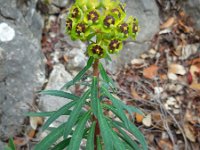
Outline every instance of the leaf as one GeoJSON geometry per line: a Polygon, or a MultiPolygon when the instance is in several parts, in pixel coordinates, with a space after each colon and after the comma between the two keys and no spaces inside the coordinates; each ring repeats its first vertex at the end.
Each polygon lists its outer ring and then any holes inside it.
{"type": "Polygon", "coordinates": [[[191,84],[196,83],[198,83],[198,76],[196,75],[200,74],[200,66],[196,65],[191,65],[189,73],[190,74],[192,79],[191,84]]]}
{"type": "Polygon", "coordinates": [[[29,130],[27,134],[28,138],[32,139],[32,137],[33,139],[36,134],[36,130],[32,129],[30,130],[29,130]]]}
{"type": "Polygon", "coordinates": [[[32,129],[36,130],[38,126],[43,124],[43,119],[40,117],[30,117],[30,124],[32,128],[32,129]]]}
{"type": "Polygon", "coordinates": [[[79,150],[80,145],[84,131],[84,128],[87,121],[90,117],[91,111],[88,111],[80,120],[77,124],[77,126],[74,132],[70,141],[70,143],[68,149],[71,150],[79,150]]]}
{"type": "Polygon", "coordinates": [[[70,108],[76,104],[78,102],[76,101],[72,101],[62,107],[58,110],[52,115],[50,116],[43,126],[42,129],[45,130],[49,127],[49,125],[59,117],[64,114],[68,112],[70,108]]]}
{"type": "Polygon", "coordinates": [[[46,90],[39,92],[40,94],[49,95],[61,97],[73,100],[78,100],[79,98],[79,97],[69,93],[63,91],[57,90],[46,90]]]}
{"type": "Polygon", "coordinates": [[[100,63],[99,62],[99,67],[98,65],[100,72],[100,73],[104,81],[105,80],[108,84],[109,82],[109,78],[104,68],[103,69],[103,65],[100,63]]]}
{"type": "Polygon", "coordinates": [[[191,87],[192,89],[200,91],[200,82],[199,84],[197,83],[193,83],[190,85],[190,89],[191,87]]]}
{"type": "Polygon", "coordinates": [[[112,130],[111,132],[112,134],[113,141],[115,141],[114,147],[116,148],[114,149],[121,150],[125,150],[125,144],[121,141],[116,133],[112,130]]]}
{"type": "Polygon", "coordinates": [[[149,67],[144,69],[143,71],[143,75],[145,78],[152,79],[156,77],[158,72],[157,73],[158,69],[158,66],[154,65],[152,65],[149,67]]]}
{"type": "Polygon", "coordinates": [[[159,29],[163,29],[171,27],[175,22],[175,18],[173,17],[171,17],[159,27],[161,28],[159,29]]]}
{"type": "Polygon", "coordinates": [[[97,150],[102,150],[102,146],[100,136],[98,134],[97,139],[97,150]]]}
{"type": "MultiPolygon", "coordinates": [[[[27,116],[38,117],[48,117],[54,114],[55,112],[56,114],[56,111],[53,111],[49,112],[30,112],[23,114],[27,116]]],[[[64,113],[61,115],[69,115],[71,112],[71,110],[69,110],[64,113]]]]}
{"type": "Polygon", "coordinates": [[[138,140],[141,144],[143,148],[143,150],[147,150],[148,148],[147,149],[147,144],[145,139],[144,136],[135,125],[131,123],[132,124],[128,124],[130,125],[128,129],[124,124],[120,122],[114,121],[116,124],[128,131],[136,137],[137,140],[138,138],[138,140]]]}
{"type": "Polygon", "coordinates": [[[136,122],[138,123],[142,123],[142,121],[144,117],[145,116],[137,113],[136,114],[136,122]]]}
{"type": "Polygon", "coordinates": [[[52,150],[62,150],[68,146],[71,139],[72,138],[69,138],[65,139],[57,144],[58,145],[54,145],[56,146],[51,149],[52,150]]]}
{"type": "Polygon", "coordinates": [[[135,112],[140,113],[138,114],[143,114],[143,112],[136,108],[135,107],[124,104],[123,102],[116,98],[108,92],[106,88],[103,86],[100,88],[104,91],[105,95],[109,97],[111,99],[109,100],[113,100],[111,101],[119,104],[117,105],[121,105],[119,106],[121,107],[129,112],[129,113],[132,117],[132,113],[135,112]]]}
{"type": "Polygon", "coordinates": [[[64,88],[68,89],[69,87],[73,85],[80,80],[89,68],[91,67],[94,60],[93,56],[92,58],[91,56],[88,60],[87,65],[76,75],[74,79],[65,84],[61,89],[66,89],[64,88]]]}
{"type": "Polygon", "coordinates": [[[129,137],[131,136],[128,136],[126,132],[121,129],[121,127],[120,127],[114,122],[112,122],[113,126],[118,129],[118,131],[122,134],[121,137],[122,138],[128,143],[126,144],[128,144],[133,148],[136,150],[139,150],[140,149],[138,145],[134,140],[129,137]]]}
{"type": "Polygon", "coordinates": [[[8,146],[5,148],[8,150],[16,150],[16,149],[13,138],[9,138],[8,146]]]}
{"type": "Polygon", "coordinates": [[[150,127],[152,125],[152,121],[151,114],[148,114],[148,115],[144,117],[142,121],[143,125],[147,126],[145,127],[150,127]]]}
{"type": "Polygon", "coordinates": [[[185,75],[186,73],[185,67],[181,65],[177,64],[170,64],[168,67],[168,73],[171,73],[179,75],[185,75]]]}
{"type": "Polygon", "coordinates": [[[90,102],[92,110],[95,116],[97,117],[97,101],[99,101],[98,96],[98,87],[97,83],[98,85],[97,77],[94,76],[92,80],[92,83],[91,90],[92,88],[91,93],[91,104],[90,102]]]}
{"type": "Polygon", "coordinates": [[[102,64],[100,63],[99,62],[99,67],[98,65],[100,72],[100,73],[104,81],[107,82],[108,85],[110,83],[112,88],[115,88],[114,82],[113,81],[107,74],[102,64]]]}
{"type": "Polygon", "coordinates": [[[30,112],[23,114],[26,116],[38,117],[36,116],[40,117],[46,117],[50,116],[56,112],[54,111],[50,111],[52,112],[30,112]]]}
{"type": "Polygon", "coordinates": [[[90,90],[87,90],[83,95],[78,102],[74,107],[73,111],[72,111],[66,124],[64,134],[64,138],[68,138],[67,137],[71,131],[73,126],[74,126],[75,123],[78,119],[78,117],[82,109],[82,107],[85,103],[85,101],[88,97],[90,93],[90,90]]]}
{"type": "MultiPolygon", "coordinates": [[[[115,144],[114,145],[110,145],[113,146],[117,149],[120,150],[124,150],[125,148],[124,144],[122,142],[118,137],[114,131],[112,131],[112,130],[109,126],[103,115],[103,112],[102,115],[99,113],[97,114],[100,116],[98,116],[100,128],[104,143],[105,143],[105,149],[107,149],[108,147],[108,150],[111,150],[109,149],[111,148],[109,144],[109,147],[108,146],[109,143],[107,143],[108,138],[110,138],[113,140],[109,142],[111,143],[110,144],[113,143],[114,140],[115,142],[115,144]]],[[[122,115],[123,114],[119,114],[117,111],[117,110],[116,108],[114,112],[118,115],[122,115]]],[[[100,108],[97,109],[101,112],[102,112],[102,109],[100,108]]],[[[100,105],[100,101],[99,104],[97,105],[100,105]]],[[[108,107],[110,106],[108,105],[107,105],[108,107]]],[[[111,108],[112,110],[112,105],[111,108]]],[[[105,105],[106,107],[106,104],[105,105]]]]}
{"type": "Polygon", "coordinates": [[[184,131],[186,135],[187,138],[192,142],[196,142],[195,131],[194,126],[190,125],[189,123],[185,123],[183,127],[184,127],[184,131]]]}
{"type": "Polygon", "coordinates": [[[99,125],[102,138],[105,146],[105,150],[112,150],[113,148],[113,142],[110,131],[109,127],[107,123],[104,118],[101,106],[100,107],[100,103],[101,102],[97,101],[97,110],[99,125]]]}
{"type": "Polygon", "coordinates": [[[53,129],[55,130],[51,130],[53,131],[47,135],[40,143],[35,146],[34,150],[44,150],[44,148],[47,149],[54,143],[62,136],[64,131],[64,127],[66,126],[66,123],[63,123],[63,124],[59,126],[60,127],[53,129]]]}
{"type": "Polygon", "coordinates": [[[89,129],[89,135],[88,133],[87,139],[86,150],[94,150],[94,138],[95,130],[96,122],[92,122],[94,123],[91,125],[90,131],[89,129]]]}

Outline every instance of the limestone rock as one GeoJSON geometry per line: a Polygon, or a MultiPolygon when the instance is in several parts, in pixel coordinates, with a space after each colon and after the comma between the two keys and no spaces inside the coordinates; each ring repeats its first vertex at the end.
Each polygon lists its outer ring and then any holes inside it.
{"type": "Polygon", "coordinates": [[[185,4],[184,8],[188,15],[189,15],[193,18],[196,23],[196,26],[199,30],[200,28],[200,18],[199,20],[200,16],[200,6],[199,8],[200,4],[200,1],[198,0],[189,0],[185,2],[185,4]]]}
{"type": "Polygon", "coordinates": [[[62,7],[60,8],[65,7],[67,6],[67,3],[68,5],[70,0],[53,0],[52,3],[58,7],[62,7]]]}
{"type": "Polygon", "coordinates": [[[1,25],[6,26],[6,30],[0,30],[0,96],[0,138],[8,138],[20,133],[22,128],[21,124],[22,125],[24,121],[24,117],[23,113],[29,111],[29,104],[31,104],[34,98],[34,92],[40,89],[43,84],[45,79],[44,58],[40,48],[41,34],[42,29],[43,21],[39,13],[35,9],[36,4],[36,0],[23,1],[15,0],[0,0],[0,15],[1,25]]]}
{"type": "MultiPolygon", "coordinates": [[[[50,75],[48,83],[45,89],[46,90],[60,90],[63,85],[69,81],[72,80],[72,76],[66,71],[64,65],[60,64],[56,64],[53,68],[53,70],[50,75]]],[[[64,98],[57,97],[53,96],[45,95],[41,95],[40,100],[40,105],[42,110],[45,111],[54,111],[58,109],[64,105],[71,101],[71,100],[64,98]]],[[[55,123],[54,121],[53,126],[57,126],[58,125],[62,122],[65,121],[63,117],[60,118],[62,119],[58,119],[55,123]]]]}

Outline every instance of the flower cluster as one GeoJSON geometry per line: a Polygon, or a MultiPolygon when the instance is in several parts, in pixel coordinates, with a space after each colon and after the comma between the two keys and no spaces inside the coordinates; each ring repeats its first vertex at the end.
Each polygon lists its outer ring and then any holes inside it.
{"type": "Polygon", "coordinates": [[[87,50],[88,55],[98,59],[106,57],[107,55],[119,52],[123,47],[122,41],[126,39],[130,36],[134,41],[139,30],[138,23],[138,19],[131,17],[125,20],[126,16],[124,9],[125,5],[118,0],[76,0],[76,1],[71,8],[69,12],[68,16],[66,20],[66,30],[73,40],[79,39],[83,41],[89,41],[90,43],[87,50]],[[95,39],[95,43],[94,40],[92,40],[95,39]]]}

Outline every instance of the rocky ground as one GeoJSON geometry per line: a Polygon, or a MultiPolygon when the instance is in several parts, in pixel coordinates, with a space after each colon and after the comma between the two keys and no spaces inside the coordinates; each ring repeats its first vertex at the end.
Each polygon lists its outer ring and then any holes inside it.
{"type": "MultiPolygon", "coordinates": [[[[140,23],[141,31],[136,41],[127,40],[124,44],[124,47],[120,54],[112,57],[113,61],[111,64],[106,64],[108,72],[118,84],[118,91],[117,95],[127,104],[137,106],[142,109],[146,116],[145,117],[135,114],[135,122],[142,131],[148,140],[149,148],[153,150],[177,149],[198,150],[200,146],[200,77],[200,9],[198,0],[183,1],[175,0],[163,0],[147,1],[133,0],[131,1],[126,1],[127,5],[126,11],[128,15],[132,15],[138,18],[140,23]]],[[[55,105],[55,98],[47,96],[39,96],[35,92],[42,89],[59,89],[66,82],[72,79],[77,72],[84,67],[88,59],[84,54],[86,48],[86,44],[79,41],[71,41],[69,37],[65,34],[65,18],[69,7],[72,2],[65,0],[43,1],[31,0],[27,1],[21,0],[0,0],[0,111],[0,150],[4,146],[10,136],[14,137],[14,140],[19,149],[31,149],[30,147],[39,141],[44,135],[38,134],[38,126],[43,123],[43,118],[30,118],[22,117],[24,112],[30,111],[51,111],[63,105],[63,99],[56,99],[55,105]]],[[[71,91],[79,92],[81,89],[70,89],[71,91]]],[[[60,123],[62,119],[57,121],[54,126],[60,123]]]]}

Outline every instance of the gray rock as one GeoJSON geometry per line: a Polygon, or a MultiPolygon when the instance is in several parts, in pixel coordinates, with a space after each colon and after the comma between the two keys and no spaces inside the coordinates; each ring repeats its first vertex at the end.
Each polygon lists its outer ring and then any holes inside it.
{"type": "Polygon", "coordinates": [[[196,26],[199,30],[200,28],[200,1],[198,0],[187,0],[185,3],[184,8],[187,13],[188,14],[194,19],[196,23],[196,26]]]}
{"type": "Polygon", "coordinates": [[[133,16],[137,18],[138,18],[139,21],[140,31],[137,38],[137,41],[142,42],[149,41],[159,30],[159,11],[157,6],[155,0],[130,0],[132,1],[127,1],[126,6],[127,17],[128,16],[133,16]]]}
{"type": "Polygon", "coordinates": [[[5,58],[5,54],[4,49],[0,48],[0,81],[1,81],[5,78],[4,65],[3,63],[5,58]]]}
{"type": "Polygon", "coordinates": [[[65,7],[69,4],[70,0],[53,0],[52,3],[58,7],[62,7],[60,8],[65,7]]]}
{"type": "MultiPolygon", "coordinates": [[[[113,61],[110,63],[106,64],[106,69],[108,69],[111,73],[115,73],[122,67],[128,63],[134,58],[139,56],[142,53],[148,50],[150,43],[151,38],[159,31],[159,19],[158,8],[155,1],[149,0],[133,0],[129,1],[125,1],[126,3],[126,8],[127,16],[132,16],[137,17],[139,21],[140,31],[137,38],[136,42],[134,42],[130,39],[126,40],[129,42],[125,42],[125,44],[123,50],[118,54],[120,55],[113,55],[111,56],[113,61]]],[[[124,0],[121,1],[124,2],[124,0]]]]}
{"type": "Polygon", "coordinates": [[[4,22],[2,23],[0,23],[0,34],[1,32],[0,37],[0,41],[3,42],[7,42],[13,40],[15,36],[15,30],[6,23],[4,22]]]}
{"type": "Polygon", "coordinates": [[[4,143],[0,141],[0,150],[4,150],[5,148],[5,144],[4,143]]]}
{"type": "Polygon", "coordinates": [[[70,70],[79,70],[85,67],[86,63],[87,63],[87,59],[88,59],[84,53],[85,51],[79,48],[73,48],[72,51],[71,49],[67,55],[69,58],[69,63],[68,61],[67,68],[70,70]]]}
{"type": "MultiPolygon", "coordinates": [[[[56,64],[53,68],[53,70],[50,75],[48,83],[45,89],[46,90],[60,90],[61,87],[66,83],[71,80],[72,80],[72,76],[66,71],[64,65],[60,64],[56,64]]],[[[40,100],[40,106],[43,111],[54,111],[58,109],[67,103],[71,101],[71,100],[64,98],[57,97],[53,96],[45,95],[41,95],[40,100]]],[[[65,121],[66,118],[65,117],[61,117],[61,118],[57,120],[57,121],[53,123],[53,126],[58,126],[61,122],[65,121]]]]}
{"type": "Polygon", "coordinates": [[[0,109],[0,138],[4,138],[11,137],[21,132],[23,122],[25,117],[24,117],[23,113],[29,111],[29,104],[31,104],[34,98],[34,92],[40,89],[44,82],[45,78],[45,70],[43,61],[44,57],[41,51],[40,47],[42,24],[42,20],[40,15],[35,11],[33,13],[33,17],[28,21],[25,19],[28,12],[33,10],[36,4],[36,0],[23,1],[19,0],[1,0],[0,11],[1,9],[0,17],[1,23],[7,24],[8,28],[14,31],[15,35],[11,38],[8,38],[8,34],[5,34],[3,38],[1,36],[0,45],[0,109]],[[15,17],[14,12],[7,12],[12,9],[18,13],[15,17]],[[18,6],[18,2],[23,3],[28,3],[23,5],[18,6]],[[3,6],[9,9],[2,9],[3,6]],[[33,31],[30,27],[34,29],[33,31]],[[23,6],[23,9],[20,7],[23,6]]]}

